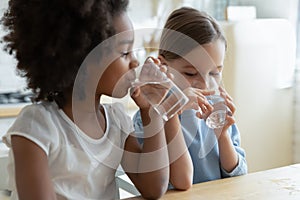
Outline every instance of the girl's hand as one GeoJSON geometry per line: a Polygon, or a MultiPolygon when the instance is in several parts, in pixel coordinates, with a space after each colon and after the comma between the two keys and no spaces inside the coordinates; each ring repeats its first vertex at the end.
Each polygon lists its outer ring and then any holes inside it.
{"type": "Polygon", "coordinates": [[[225,91],[225,89],[220,87],[220,95],[225,99],[225,103],[228,108],[228,109],[226,117],[226,121],[225,125],[221,128],[221,132],[220,131],[216,131],[222,134],[220,135],[222,135],[227,131],[229,127],[235,123],[235,119],[234,116],[233,116],[236,110],[236,108],[233,102],[233,98],[225,91]]]}
{"type": "MultiPolygon", "coordinates": [[[[154,85],[144,85],[138,86],[131,88],[131,96],[137,105],[140,109],[149,109],[151,106],[150,102],[149,104],[149,99],[158,97],[157,92],[161,93],[162,94],[158,96],[164,97],[162,96],[166,95],[168,90],[164,87],[162,87],[159,85],[154,85]]],[[[153,64],[159,67],[161,72],[166,74],[169,78],[173,78],[172,74],[168,73],[165,72],[167,72],[167,68],[166,66],[161,64],[159,59],[156,59],[152,57],[148,57],[145,62],[144,65],[153,65],[153,64]]],[[[156,100],[152,99],[154,101],[158,101],[160,100],[156,100]]]]}
{"type": "Polygon", "coordinates": [[[188,87],[183,91],[189,99],[189,101],[187,105],[183,108],[181,112],[188,109],[192,109],[199,110],[199,112],[197,112],[197,117],[201,118],[202,119],[210,113],[211,113],[213,109],[212,105],[208,102],[206,96],[208,96],[214,94],[214,91],[204,90],[196,88],[190,87],[188,87]]]}
{"type": "Polygon", "coordinates": [[[151,107],[150,103],[147,100],[144,95],[143,96],[141,90],[139,86],[131,88],[131,91],[130,91],[132,99],[134,100],[137,106],[141,109],[146,109],[151,107]]]}

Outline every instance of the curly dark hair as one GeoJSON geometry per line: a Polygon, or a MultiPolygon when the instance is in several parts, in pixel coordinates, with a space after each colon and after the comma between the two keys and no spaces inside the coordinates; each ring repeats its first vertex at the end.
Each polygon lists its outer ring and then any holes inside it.
{"type": "Polygon", "coordinates": [[[53,99],[60,102],[60,106],[64,104],[66,94],[71,91],[79,68],[83,60],[91,50],[103,41],[115,33],[112,23],[112,18],[126,11],[128,4],[128,0],[10,0],[8,8],[1,20],[8,34],[3,37],[3,41],[6,42],[5,49],[9,54],[13,54],[18,61],[17,66],[20,75],[27,78],[28,87],[36,94],[34,101],[47,100],[52,101],[53,99]]]}

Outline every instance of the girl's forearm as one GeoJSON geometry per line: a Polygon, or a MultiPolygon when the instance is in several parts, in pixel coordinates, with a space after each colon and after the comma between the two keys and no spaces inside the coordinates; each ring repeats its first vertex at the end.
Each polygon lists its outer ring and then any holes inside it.
{"type": "Polygon", "coordinates": [[[164,122],[160,116],[151,108],[148,110],[141,110],[141,114],[143,122],[144,128],[144,141],[140,158],[139,157],[138,173],[137,175],[139,179],[142,179],[145,184],[142,188],[141,193],[143,197],[152,198],[154,193],[156,197],[162,195],[167,189],[168,184],[169,180],[169,161],[167,144],[165,136],[164,127],[164,122]]]}
{"type": "Polygon", "coordinates": [[[220,160],[222,168],[228,172],[230,172],[235,169],[235,168],[238,164],[238,156],[230,137],[226,131],[225,133],[221,134],[221,135],[218,140],[219,152],[220,156],[220,160]]]}
{"type": "Polygon", "coordinates": [[[186,190],[190,188],[192,184],[193,176],[193,167],[190,155],[185,142],[181,129],[181,125],[179,119],[177,115],[172,118],[165,124],[166,138],[168,144],[168,148],[170,163],[170,181],[176,189],[186,190]]]}

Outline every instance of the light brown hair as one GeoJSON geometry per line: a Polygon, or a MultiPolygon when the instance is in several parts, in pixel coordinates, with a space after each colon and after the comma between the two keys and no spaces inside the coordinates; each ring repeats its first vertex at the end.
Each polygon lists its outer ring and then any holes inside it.
{"type": "Polygon", "coordinates": [[[210,16],[206,13],[192,8],[187,7],[183,7],[173,11],[168,18],[165,24],[160,41],[159,51],[159,55],[163,56],[166,60],[170,60],[179,58],[183,55],[185,55],[195,48],[196,46],[206,44],[214,41],[218,39],[223,40],[226,46],[226,40],[222,30],[217,22],[214,18],[210,16]]]}

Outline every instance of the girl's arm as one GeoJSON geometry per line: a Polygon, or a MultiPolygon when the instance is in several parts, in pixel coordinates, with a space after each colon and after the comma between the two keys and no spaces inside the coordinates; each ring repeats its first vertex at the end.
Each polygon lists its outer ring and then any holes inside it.
{"type": "Polygon", "coordinates": [[[53,188],[49,173],[47,156],[43,150],[37,145],[33,142],[21,136],[12,136],[11,141],[15,164],[15,171],[16,185],[19,199],[22,200],[56,200],[56,195],[53,188]]]}
{"type": "Polygon", "coordinates": [[[222,93],[221,94],[225,100],[225,102],[230,111],[227,115],[226,119],[226,123],[222,129],[216,129],[215,131],[216,135],[218,138],[218,145],[219,149],[220,161],[222,167],[226,172],[230,172],[235,169],[238,164],[238,155],[235,149],[232,141],[230,136],[228,132],[229,127],[235,123],[235,119],[234,119],[233,115],[236,109],[233,103],[233,99],[229,96],[225,90],[221,88],[222,93]]]}
{"type": "MultiPolygon", "coordinates": [[[[185,142],[181,128],[181,123],[180,123],[178,115],[175,115],[173,118],[166,122],[165,127],[166,135],[166,139],[168,144],[170,164],[170,182],[176,189],[185,190],[189,189],[191,187],[193,180],[193,166],[190,155],[185,142]]],[[[213,91],[208,91],[195,88],[189,87],[184,90],[184,92],[189,99],[189,103],[183,109],[201,109],[202,112],[196,113],[200,119],[205,113],[212,111],[212,107],[207,100],[205,96],[213,94],[213,91]]]]}
{"type": "Polygon", "coordinates": [[[185,142],[182,131],[181,132],[181,127],[178,115],[176,115],[167,121],[165,125],[166,139],[168,144],[168,148],[170,164],[170,182],[176,189],[185,190],[189,189],[192,185],[193,179],[193,166],[190,155],[185,142]]]}
{"type": "Polygon", "coordinates": [[[131,180],[137,188],[143,197],[149,199],[156,199],[161,197],[166,191],[168,186],[169,178],[169,164],[168,151],[162,118],[151,108],[146,109],[141,109],[141,114],[143,122],[144,128],[144,135],[145,135],[143,147],[140,147],[135,137],[131,136],[128,137],[125,144],[125,150],[123,156],[122,162],[122,166],[131,180]]]}
{"type": "Polygon", "coordinates": [[[234,170],[238,164],[238,155],[236,151],[229,135],[226,130],[226,132],[222,133],[218,139],[218,145],[219,149],[220,161],[222,167],[226,172],[230,172],[234,170]]]}

